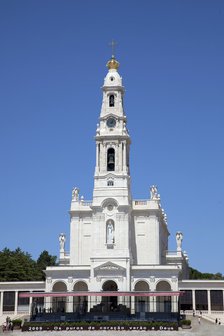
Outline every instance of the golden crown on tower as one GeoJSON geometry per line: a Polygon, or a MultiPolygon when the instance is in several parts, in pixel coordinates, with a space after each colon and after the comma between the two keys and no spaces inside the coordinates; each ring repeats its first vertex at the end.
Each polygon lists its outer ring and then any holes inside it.
{"type": "Polygon", "coordinates": [[[116,71],[119,67],[119,63],[115,58],[113,55],[109,61],[108,60],[106,67],[107,65],[108,69],[116,69],[116,71]]]}

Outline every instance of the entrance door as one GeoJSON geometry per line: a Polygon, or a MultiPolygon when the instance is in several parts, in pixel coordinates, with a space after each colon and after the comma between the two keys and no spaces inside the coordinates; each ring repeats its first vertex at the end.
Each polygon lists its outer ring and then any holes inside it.
{"type": "MultiPolygon", "coordinates": [[[[106,312],[113,311],[117,309],[117,296],[110,296],[106,297],[102,297],[102,301],[103,311],[106,312]]],[[[103,285],[103,291],[111,291],[109,292],[117,291],[117,285],[114,281],[110,280],[108,281],[106,281],[103,285]]]]}

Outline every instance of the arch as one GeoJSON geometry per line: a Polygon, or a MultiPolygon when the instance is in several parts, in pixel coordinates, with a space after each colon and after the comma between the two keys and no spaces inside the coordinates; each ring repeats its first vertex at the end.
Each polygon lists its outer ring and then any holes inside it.
{"type": "Polygon", "coordinates": [[[115,169],[115,152],[114,148],[110,147],[107,151],[107,171],[114,171],[115,169]]]}
{"type": "MultiPolygon", "coordinates": [[[[103,307],[103,310],[104,312],[113,311],[118,308],[117,307],[118,303],[117,296],[111,296],[107,297],[102,297],[102,299],[101,303],[103,307]]],[[[109,291],[118,291],[118,287],[116,282],[112,280],[107,280],[103,283],[102,288],[102,290],[106,292],[109,291]]]]}
{"type": "Polygon", "coordinates": [[[56,281],[58,282],[55,282],[52,288],[52,291],[55,292],[66,292],[67,290],[67,286],[65,282],[61,281],[56,281]]]}
{"type": "MultiPolygon", "coordinates": [[[[144,312],[149,311],[149,301],[148,297],[141,296],[143,297],[135,297],[135,311],[138,312],[144,312]]],[[[136,282],[134,288],[135,291],[146,292],[150,290],[148,282],[143,280],[140,280],[136,282]]]]}
{"type": "Polygon", "coordinates": [[[73,290],[76,291],[88,291],[88,286],[86,282],[82,281],[77,281],[74,285],[73,290]]]}
{"type": "MultiPolygon", "coordinates": [[[[73,311],[78,313],[80,314],[84,314],[87,312],[88,302],[88,297],[83,295],[79,295],[81,296],[74,297],[73,300],[73,311]]],[[[73,290],[76,291],[88,291],[88,286],[86,282],[84,281],[77,281],[74,285],[73,290]]]]}
{"type": "Polygon", "coordinates": [[[109,97],[109,107],[114,107],[115,105],[115,98],[114,94],[110,94],[109,97]]]}
{"type": "Polygon", "coordinates": [[[118,205],[117,201],[113,198],[106,198],[101,204],[102,208],[105,208],[109,205],[111,205],[117,208],[118,206],[118,205]]]}
{"type": "Polygon", "coordinates": [[[102,290],[105,291],[118,291],[118,287],[116,282],[113,280],[107,280],[103,283],[102,288],[102,290]]]}
{"type": "MultiPolygon", "coordinates": [[[[171,296],[162,296],[156,298],[156,308],[157,312],[171,312],[171,296]]],[[[167,292],[171,291],[171,286],[169,282],[165,280],[161,280],[157,283],[156,288],[156,290],[159,291],[163,291],[167,292]]]]}
{"type": "Polygon", "coordinates": [[[156,287],[156,291],[171,291],[171,286],[169,282],[165,280],[161,280],[157,283],[156,287]]]}
{"type": "Polygon", "coordinates": [[[142,280],[138,281],[137,281],[134,288],[135,291],[143,291],[145,292],[150,290],[149,285],[146,281],[142,280]]]}
{"type": "MultiPolygon", "coordinates": [[[[52,304],[52,311],[55,312],[66,312],[66,297],[53,297],[52,304]]],[[[65,282],[61,281],[56,281],[58,282],[55,282],[52,288],[52,291],[55,292],[67,292],[67,286],[65,282]]]]}

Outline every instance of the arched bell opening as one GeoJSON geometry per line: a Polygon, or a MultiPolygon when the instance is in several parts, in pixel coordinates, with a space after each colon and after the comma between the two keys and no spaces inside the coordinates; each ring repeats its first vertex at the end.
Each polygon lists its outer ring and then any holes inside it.
{"type": "Polygon", "coordinates": [[[109,107],[114,107],[115,105],[115,98],[113,94],[112,93],[109,97],[109,107]]]}
{"type": "MultiPolygon", "coordinates": [[[[101,300],[102,307],[102,311],[105,312],[116,311],[118,305],[117,296],[104,296],[106,297],[102,297],[102,302],[101,300]]],[[[106,292],[114,292],[118,290],[118,287],[115,281],[111,280],[109,280],[105,282],[102,287],[102,290],[106,292]]]]}
{"type": "Polygon", "coordinates": [[[114,171],[115,169],[115,152],[114,148],[109,148],[107,152],[107,171],[114,171]]]}
{"type": "MultiPolygon", "coordinates": [[[[74,296],[73,299],[73,311],[78,313],[80,314],[84,314],[87,312],[88,304],[88,297],[86,296],[82,296],[81,293],[80,294],[80,296],[74,296]]],[[[86,283],[83,281],[79,281],[74,285],[73,290],[74,292],[86,292],[88,291],[88,287],[86,283]]]]}
{"type": "MultiPolygon", "coordinates": [[[[52,304],[52,312],[66,312],[66,297],[53,297],[52,304]]],[[[57,281],[53,286],[52,291],[55,292],[67,292],[67,287],[65,283],[61,281],[57,281]]]]}

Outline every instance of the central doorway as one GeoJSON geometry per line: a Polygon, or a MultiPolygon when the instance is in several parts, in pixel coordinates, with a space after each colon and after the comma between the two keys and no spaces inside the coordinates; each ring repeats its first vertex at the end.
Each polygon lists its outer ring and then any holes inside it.
{"type": "MultiPolygon", "coordinates": [[[[116,310],[118,305],[117,302],[117,296],[104,296],[106,297],[102,297],[102,300],[103,312],[115,311],[116,310]]],[[[102,289],[105,292],[113,292],[118,290],[118,288],[116,282],[112,281],[113,280],[108,280],[103,284],[102,289]]]]}

